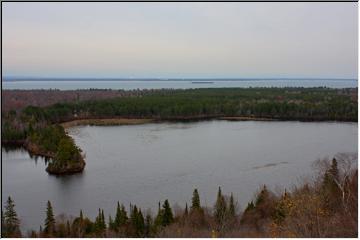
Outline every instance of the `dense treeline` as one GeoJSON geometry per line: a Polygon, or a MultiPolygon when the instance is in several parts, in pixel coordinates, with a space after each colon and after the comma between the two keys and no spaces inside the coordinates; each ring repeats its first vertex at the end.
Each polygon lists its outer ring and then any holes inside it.
{"type": "Polygon", "coordinates": [[[282,120],[293,120],[316,121],[326,120],[349,121],[357,121],[357,89],[300,88],[223,88],[214,89],[160,90],[144,94],[130,95],[125,95],[119,98],[99,99],[58,103],[47,107],[42,107],[29,106],[20,111],[11,110],[3,113],[2,126],[2,143],[22,144],[33,153],[52,157],[51,165],[58,167],[48,169],[60,173],[81,171],[85,164],[80,155],[80,151],[60,127],[52,127],[52,125],[72,120],[102,118],[143,118],[161,120],[191,120],[227,117],[268,118],[282,120]],[[63,162],[58,162],[54,156],[62,157],[63,162]],[[65,154],[58,154],[59,151],[65,154]]]}
{"type": "MultiPolygon", "coordinates": [[[[308,182],[290,191],[285,191],[278,196],[264,186],[243,212],[238,213],[238,207],[233,195],[225,196],[219,188],[215,204],[212,208],[206,207],[201,204],[200,195],[197,189],[194,190],[190,207],[174,212],[168,200],[160,204],[155,217],[135,205],[130,205],[128,213],[124,205],[118,202],[113,214],[106,217],[102,209],[98,209],[98,216],[92,221],[81,211],[76,218],[55,218],[51,203],[47,202],[44,226],[40,227],[39,231],[32,231],[27,233],[27,237],[357,237],[357,168],[352,167],[356,160],[342,157],[337,159],[320,161],[317,166],[321,166],[318,179],[312,182],[308,182]]],[[[15,211],[13,200],[9,197],[5,206],[5,211],[2,215],[2,237],[21,237],[20,222],[15,211]]]]}
{"type": "Polygon", "coordinates": [[[196,89],[164,91],[137,97],[127,97],[97,100],[81,101],[69,103],[60,103],[44,108],[28,107],[23,111],[27,116],[32,115],[39,120],[45,120],[55,123],[81,118],[97,118],[122,117],[170,119],[193,118],[227,116],[236,116],[283,119],[288,120],[324,120],[357,121],[357,106],[356,89],[352,89],[302,88],[226,88],[222,89],[196,89]]]}

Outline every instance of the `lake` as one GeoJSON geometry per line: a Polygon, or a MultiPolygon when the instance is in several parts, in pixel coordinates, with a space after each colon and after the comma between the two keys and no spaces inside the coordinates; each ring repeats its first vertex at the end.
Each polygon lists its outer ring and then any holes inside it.
{"type": "Polygon", "coordinates": [[[118,200],[128,208],[130,202],[138,205],[145,210],[149,208],[156,214],[158,201],[163,201],[168,198],[172,207],[176,202],[180,207],[190,203],[193,189],[198,188],[202,204],[210,206],[215,202],[218,186],[222,187],[224,193],[229,194],[233,192],[241,210],[253,197],[255,192],[265,183],[271,189],[280,191],[302,181],[303,177],[313,176],[311,165],[317,158],[332,157],[338,153],[358,153],[358,130],[357,123],[313,122],[264,122],[258,121],[236,122],[215,120],[189,123],[163,123],[127,126],[81,126],[68,129],[69,133],[86,155],[87,164],[84,173],[75,175],[59,177],[48,175],[45,169],[45,161],[41,158],[31,158],[25,150],[2,151],[3,171],[3,201],[10,195],[15,199],[17,212],[22,220],[22,229],[33,228],[37,230],[44,220],[47,199],[52,202],[55,214],[64,213],[77,216],[81,208],[86,215],[94,219],[98,208],[103,208],[107,219],[110,213],[114,216],[116,204],[118,200]]]}
{"type": "Polygon", "coordinates": [[[133,90],[134,89],[156,89],[169,88],[178,89],[201,88],[212,88],[235,87],[318,87],[341,88],[357,87],[357,80],[355,79],[326,80],[312,79],[298,79],[284,80],[278,79],[280,80],[235,80],[229,81],[221,80],[211,80],[213,83],[194,83],[191,81],[173,81],[175,80],[161,81],[146,80],[110,81],[103,80],[97,81],[43,81],[28,80],[26,81],[2,81],[2,85],[3,89],[52,89],[69,90],[82,89],[97,88],[133,90]]]}

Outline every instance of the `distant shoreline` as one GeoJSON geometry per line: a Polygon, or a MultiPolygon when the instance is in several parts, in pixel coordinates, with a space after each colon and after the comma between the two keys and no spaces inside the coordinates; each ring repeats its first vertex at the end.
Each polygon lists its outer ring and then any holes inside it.
{"type": "Polygon", "coordinates": [[[212,81],[210,82],[223,81],[300,81],[310,81],[314,80],[327,81],[358,81],[358,79],[344,78],[36,78],[32,77],[26,78],[7,78],[5,77],[1,80],[4,82],[16,82],[39,81],[62,81],[66,82],[73,81],[144,81],[153,82],[162,81],[167,82],[165,81],[171,82],[175,81],[186,82],[207,82],[212,81]]]}
{"type": "Polygon", "coordinates": [[[301,122],[344,122],[355,123],[358,121],[333,121],[317,119],[283,119],[259,117],[255,117],[235,116],[231,117],[211,116],[199,116],[201,117],[183,118],[180,117],[176,118],[163,118],[165,119],[157,118],[98,118],[80,119],[67,121],[59,124],[65,129],[67,129],[78,126],[116,126],[135,125],[139,125],[151,123],[162,123],[171,122],[175,123],[184,122],[195,122],[211,120],[237,121],[254,121],[275,122],[273,121],[281,122],[285,121],[296,122],[296,121],[301,122]]]}

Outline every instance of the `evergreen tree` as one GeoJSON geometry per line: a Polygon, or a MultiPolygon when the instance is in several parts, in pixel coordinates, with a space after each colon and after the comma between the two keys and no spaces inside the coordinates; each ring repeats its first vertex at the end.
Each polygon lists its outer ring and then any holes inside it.
{"type": "Polygon", "coordinates": [[[103,218],[103,211],[99,208],[98,212],[98,216],[96,217],[94,225],[95,229],[96,232],[102,236],[103,236],[104,231],[105,233],[106,227],[105,222],[103,218]]]}
{"type": "Polygon", "coordinates": [[[255,206],[252,200],[251,202],[249,202],[244,212],[245,213],[250,211],[254,209],[255,209],[255,206]]]}
{"type": "Polygon", "coordinates": [[[226,212],[227,211],[226,202],[224,197],[222,194],[220,186],[218,190],[217,199],[214,208],[214,216],[215,220],[220,227],[222,226],[225,220],[226,212]]]}
{"type": "Polygon", "coordinates": [[[80,212],[80,213],[78,218],[74,220],[73,225],[75,222],[79,223],[75,225],[74,229],[74,233],[77,233],[77,237],[83,237],[85,231],[84,228],[85,227],[83,213],[81,209],[80,212]]]}
{"type": "Polygon", "coordinates": [[[151,235],[152,223],[152,219],[150,214],[147,214],[145,220],[145,237],[150,237],[151,235]]]}
{"type": "Polygon", "coordinates": [[[255,203],[255,207],[267,200],[269,196],[269,193],[267,189],[266,185],[264,185],[262,190],[261,191],[258,195],[255,203]]]}
{"type": "Polygon", "coordinates": [[[115,225],[113,220],[110,214],[109,217],[109,225],[108,223],[109,227],[110,230],[115,230],[115,225]]]}
{"type": "Polygon", "coordinates": [[[140,208],[139,211],[137,207],[135,204],[132,208],[132,210],[130,216],[130,221],[133,228],[135,232],[135,235],[138,237],[142,236],[144,232],[145,222],[144,224],[144,219],[140,208]]]}
{"type": "Polygon", "coordinates": [[[192,200],[192,203],[191,210],[200,210],[201,206],[200,205],[200,199],[199,194],[197,189],[194,189],[192,200]]]}
{"type": "Polygon", "coordinates": [[[137,226],[138,236],[143,236],[145,229],[145,222],[141,209],[139,209],[137,217],[137,226]]]}
{"type": "Polygon", "coordinates": [[[103,230],[106,230],[106,225],[104,213],[104,211],[102,208],[101,215],[101,226],[103,230]]]}
{"type": "Polygon", "coordinates": [[[236,216],[236,212],[234,200],[233,194],[232,192],[230,198],[229,203],[228,214],[230,218],[235,218],[236,216]]]}
{"type": "Polygon", "coordinates": [[[4,222],[5,228],[6,229],[3,228],[2,230],[6,230],[2,232],[4,236],[9,237],[16,237],[20,235],[20,230],[19,228],[20,222],[17,216],[17,214],[15,210],[15,206],[14,202],[11,198],[9,195],[5,208],[5,213],[3,214],[2,212],[3,217],[2,222],[4,222]]]}
{"type": "Polygon", "coordinates": [[[127,212],[126,211],[124,205],[121,204],[121,207],[120,204],[118,201],[117,206],[116,214],[114,222],[114,226],[117,232],[118,230],[119,232],[119,228],[125,225],[128,220],[127,212]]]}
{"type": "Polygon", "coordinates": [[[54,233],[55,231],[55,220],[53,212],[53,209],[50,201],[48,201],[47,204],[46,216],[45,223],[45,230],[44,228],[45,233],[50,235],[54,233]]]}
{"type": "Polygon", "coordinates": [[[335,158],[333,158],[331,166],[328,172],[329,172],[334,181],[338,182],[339,180],[339,173],[337,161],[335,158]]]}
{"type": "Polygon", "coordinates": [[[339,172],[336,159],[334,158],[332,161],[330,168],[326,171],[323,178],[322,187],[322,194],[324,203],[324,207],[328,209],[329,210],[333,211],[339,208],[341,205],[342,194],[340,189],[338,185],[339,179],[339,172]]]}
{"type": "Polygon", "coordinates": [[[186,202],[185,210],[184,211],[184,215],[185,217],[188,216],[188,206],[186,202]]]}
{"type": "Polygon", "coordinates": [[[162,226],[166,226],[172,223],[173,221],[173,214],[169,203],[167,199],[166,199],[163,205],[163,211],[162,222],[162,226]]]}
{"type": "Polygon", "coordinates": [[[158,206],[158,212],[154,222],[155,228],[157,228],[161,226],[162,226],[162,221],[163,223],[162,217],[163,219],[163,209],[160,208],[161,204],[159,201],[158,206]]]}

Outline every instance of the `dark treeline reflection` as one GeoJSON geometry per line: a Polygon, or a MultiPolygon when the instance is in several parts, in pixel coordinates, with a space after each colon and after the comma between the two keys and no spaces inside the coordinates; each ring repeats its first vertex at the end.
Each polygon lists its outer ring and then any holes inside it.
{"type": "Polygon", "coordinates": [[[6,202],[2,214],[2,237],[9,237],[147,237],[357,237],[357,173],[356,160],[346,155],[341,155],[331,160],[325,159],[316,161],[314,165],[319,173],[313,181],[305,182],[290,191],[285,189],[282,193],[275,194],[264,185],[244,210],[240,213],[232,193],[224,194],[219,186],[216,201],[212,207],[204,206],[201,200],[201,192],[194,188],[191,203],[184,208],[172,206],[167,199],[159,203],[157,213],[153,215],[139,206],[130,204],[128,208],[118,202],[111,214],[105,215],[103,209],[98,209],[98,216],[94,219],[89,219],[81,209],[78,216],[70,217],[62,214],[55,217],[55,212],[49,200],[44,208],[44,224],[37,230],[21,233],[20,228],[20,221],[15,210],[15,203],[9,196],[6,202]]]}

